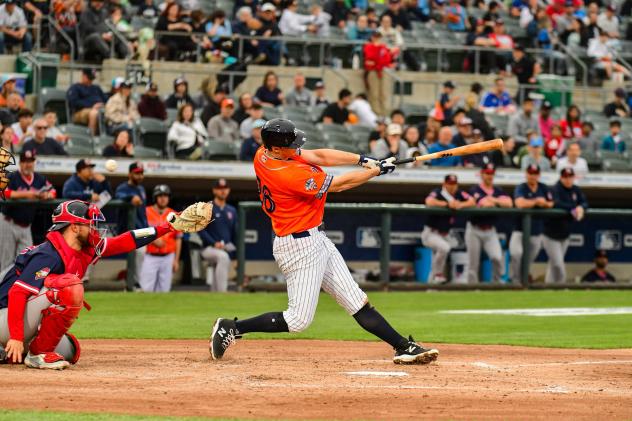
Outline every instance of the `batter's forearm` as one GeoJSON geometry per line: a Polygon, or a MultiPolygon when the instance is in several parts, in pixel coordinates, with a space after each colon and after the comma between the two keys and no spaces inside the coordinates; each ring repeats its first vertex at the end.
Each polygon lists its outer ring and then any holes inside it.
{"type": "Polygon", "coordinates": [[[312,164],[325,167],[332,166],[357,165],[360,159],[360,155],[353,153],[331,149],[316,149],[318,150],[305,151],[301,151],[301,156],[312,164]]]}
{"type": "Polygon", "coordinates": [[[372,178],[380,174],[380,169],[368,169],[366,170],[360,170],[347,173],[333,178],[329,190],[331,192],[340,192],[357,187],[367,182],[372,178]]]}

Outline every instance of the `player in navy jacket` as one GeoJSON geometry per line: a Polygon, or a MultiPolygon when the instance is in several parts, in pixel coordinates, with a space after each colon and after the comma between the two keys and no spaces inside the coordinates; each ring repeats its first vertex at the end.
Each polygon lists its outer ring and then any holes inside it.
{"type": "Polygon", "coordinates": [[[543,247],[548,255],[549,261],[545,281],[546,283],[559,282],[566,282],[566,274],[564,257],[569,245],[570,230],[575,221],[581,221],[589,204],[580,188],[574,184],[575,180],[575,173],[572,167],[568,167],[561,170],[559,180],[551,189],[554,201],[554,207],[565,210],[568,214],[562,218],[551,218],[546,221],[544,226],[543,247]]]}
{"type": "Polygon", "coordinates": [[[50,182],[42,175],[34,171],[36,158],[34,151],[27,150],[20,153],[19,170],[8,175],[8,184],[4,193],[8,202],[2,208],[2,214],[0,218],[0,276],[11,266],[18,252],[32,244],[31,225],[35,218],[37,206],[12,206],[9,201],[17,199],[47,200],[56,198],[56,191],[50,182]]]}
{"type": "Polygon", "coordinates": [[[71,176],[64,184],[62,192],[62,197],[68,199],[72,199],[95,202],[99,200],[99,194],[105,191],[111,192],[110,184],[102,174],[93,172],[95,165],[88,159],[81,159],[75,164],[76,173],[71,176]]]}
{"type": "Polygon", "coordinates": [[[89,307],[83,300],[83,286],[81,280],[90,264],[95,264],[100,258],[127,252],[146,245],[174,229],[166,222],[159,226],[126,232],[116,237],[105,238],[105,230],[99,226],[105,219],[95,204],[74,200],[61,203],[53,213],[53,224],[42,244],[24,249],[17,257],[14,264],[0,283],[0,359],[12,363],[20,363],[23,359],[26,366],[34,368],[63,369],[76,362],[80,355],[79,343],[75,337],[67,332],[74,322],[83,306],[89,307]],[[24,348],[28,349],[28,354],[23,358],[24,348]]]}

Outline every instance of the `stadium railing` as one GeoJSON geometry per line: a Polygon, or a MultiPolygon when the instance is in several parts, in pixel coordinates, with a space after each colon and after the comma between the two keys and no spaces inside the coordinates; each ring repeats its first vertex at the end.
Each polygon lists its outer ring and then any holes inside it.
{"type": "MultiPolygon", "coordinates": [[[[506,216],[522,216],[522,232],[531,232],[531,223],[533,214],[539,217],[551,218],[567,216],[567,212],[559,209],[519,209],[515,208],[505,209],[498,208],[486,209],[477,208],[463,209],[456,211],[416,204],[400,204],[340,203],[328,203],[325,207],[328,212],[372,212],[379,213],[381,217],[380,238],[380,278],[384,287],[388,285],[390,278],[389,267],[391,259],[390,252],[390,238],[393,215],[405,213],[427,215],[432,214],[455,215],[485,215],[506,216]]],[[[262,208],[260,202],[252,201],[239,202],[238,214],[239,218],[237,241],[237,280],[239,285],[243,285],[245,277],[245,239],[247,215],[249,211],[262,208]]],[[[523,249],[520,284],[525,288],[533,287],[529,283],[530,264],[529,243],[530,236],[524,235],[523,240],[523,249]]],[[[587,209],[585,218],[611,216],[632,216],[632,209],[587,209]]],[[[558,285],[567,286],[564,281],[558,285]]],[[[545,287],[553,287],[556,285],[545,285],[545,287]]]]}
{"type": "MultiPolygon", "coordinates": [[[[24,208],[29,207],[35,207],[39,209],[53,209],[59,204],[69,199],[55,199],[44,201],[20,200],[0,201],[0,207],[4,205],[10,205],[13,207],[20,207],[24,208]]],[[[126,229],[129,230],[134,228],[136,220],[136,208],[128,202],[114,199],[109,201],[105,206],[104,209],[126,209],[126,229]]],[[[126,259],[127,274],[126,283],[126,290],[133,291],[134,287],[134,276],[136,265],[136,261],[134,257],[134,253],[128,253],[126,259]]]]}

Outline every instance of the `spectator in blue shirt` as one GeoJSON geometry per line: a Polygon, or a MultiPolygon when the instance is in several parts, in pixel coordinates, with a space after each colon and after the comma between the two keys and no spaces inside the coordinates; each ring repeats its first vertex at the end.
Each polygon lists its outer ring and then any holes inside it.
{"type": "MultiPolygon", "coordinates": [[[[128,229],[138,229],[147,228],[148,224],[146,211],[147,203],[147,198],[145,189],[142,185],[144,178],[144,168],[141,162],[135,161],[129,165],[128,181],[119,185],[116,189],[115,198],[124,201],[131,203],[136,209],[135,227],[128,229]]],[[[133,275],[134,288],[141,288],[139,283],[146,249],[146,245],[133,251],[135,259],[135,271],[133,275]]],[[[126,231],[127,210],[123,209],[119,216],[119,233],[126,231]]]]}
{"type": "MultiPolygon", "coordinates": [[[[428,147],[428,153],[440,152],[445,150],[450,149],[455,147],[451,142],[453,136],[452,133],[452,129],[449,127],[442,127],[439,132],[438,141],[428,147]]],[[[461,166],[462,162],[461,157],[450,156],[443,158],[431,160],[430,163],[431,166],[445,166],[443,167],[451,166],[461,166]]]]}
{"type": "Polygon", "coordinates": [[[461,6],[457,0],[450,0],[448,6],[444,9],[445,17],[448,29],[452,31],[464,32],[466,29],[466,23],[467,15],[464,7],[461,6]]]}
{"type": "Polygon", "coordinates": [[[604,137],[602,142],[601,149],[611,151],[617,152],[623,154],[626,150],[626,144],[623,137],[621,133],[621,122],[617,120],[614,120],[609,123],[610,129],[610,134],[604,137]]]}
{"type": "Polygon", "coordinates": [[[244,140],[241,147],[240,156],[240,160],[245,161],[252,162],[257,150],[261,147],[262,143],[261,133],[261,129],[265,124],[267,120],[259,119],[253,123],[253,125],[251,133],[251,137],[244,140]]]}
{"type": "Polygon", "coordinates": [[[102,174],[94,172],[95,165],[88,159],[81,159],[75,164],[76,173],[71,176],[63,185],[62,196],[65,199],[73,199],[91,202],[97,202],[99,199],[99,194],[105,191],[111,193],[111,188],[109,183],[102,174]]]}
{"type": "Polygon", "coordinates": [[[493,89],[485,93],[481,101],[481,106],[484,112],[492,113],[509,114],[513,113],[516,109],[510,94],[505,87],[505,82],[503,78],[497,78],[495,81],[495,85],[493,89]]]}
{"type": "Polygon", "coordinates": [[[232,27],[230,21],[226,17],[226,13],[220,9],[212,13],[205,27],[206,33],[216,48],[221,48],[222,43],[232,36],[232,27]]]}
{"type": "Polygon", "coordinates": [[[443,83],[443,90],[439,98],[439,104],[443,110],[444,116],[444,123],[448,125],[452,122],[453,111],[456,105],[460,100],[460,96],[454,95],[454,91],[456,87],[451,80],[449,80],[443,83]]]}
{"type": "Polygon", "coordinates": [[[76,124],[88,126],[94,135],[97,131],[99,109],[103,107],[107,99],[101,88],[93,83],[96,77],[96,70],[88,68],[83,70],[80,82],[72,85],[67,92],[67,99],[72,117],[72,121],[76,124]]]}
{"type": "Polygon", "coordinates": [[[228,277],[231,261],[231,255],[235,252],[236,248],[235,244],[237,225],[237,210],[226,202],[230,193],[230,187],[225,179],[220,179],[213,185],[213,218],[214,222],[198,233],[202,240],[204,248],[201,253],[202,257],[214,268],[208,267],[206,283],[210,286],[212,291],[223,292],[227,292],[228,282],[228,277]]]}

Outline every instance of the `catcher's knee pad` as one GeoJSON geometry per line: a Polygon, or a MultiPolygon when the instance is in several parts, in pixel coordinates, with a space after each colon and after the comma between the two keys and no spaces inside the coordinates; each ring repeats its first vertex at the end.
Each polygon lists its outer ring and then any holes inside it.
{"type": "Polygon", "coordinates": [[[83,288],[82,281],[76,275],[68,274],[60,275],[49,275],[43,285],[48,288],[46,295],[48,299],[52,304],[49,308],[43,310],[43,316],[37,336],[30,344],[30,351],[34,354],[39,354],[53,351],[63,336],[72,325],[78,316],[83,304],[83,288]]]}

